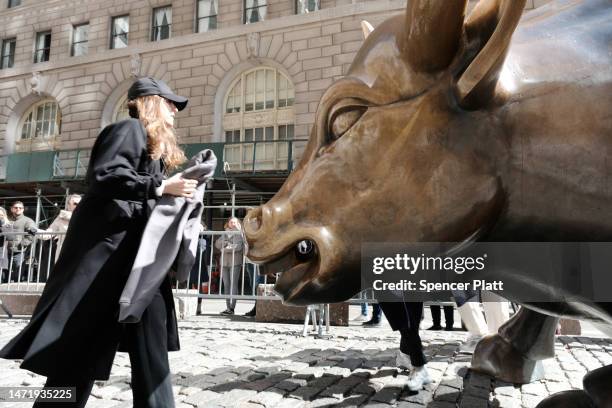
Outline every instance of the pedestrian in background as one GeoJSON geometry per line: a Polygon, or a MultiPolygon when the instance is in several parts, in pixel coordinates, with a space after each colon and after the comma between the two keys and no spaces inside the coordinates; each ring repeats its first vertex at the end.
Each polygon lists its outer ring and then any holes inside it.
{"type": "MultiPolygon", "coordinates": [[[[225,233],[216,241],[215,246],[220,252],[220,260],[222,269],[221,273],[222,289],[223,294],[239,295],[239,288],[240,276],[242,268],[244,251],[244,241],[242,235],[242,231],[240,221],[235,217],[230,217],[225,225],[225,231],[230,233],[225,233]]],[[[233,315],[235,310],[236,300],[227,298],[226,303],[227,308],[220,314],[227,315],[233,315]]]]}
{"type": "MultiPolygon", "coordinates": [[[[8,283],[8,250],[5,244],[5,239],[4,234],[0,234],[0,283],[8,283]]],[[[2,207],[0,207],[0,233],[3,229],[3,226],[8,223],[8,218],[6,210],[2,207]]]]}
{"type": "Polygon", "coordinates": [[[15,201],[11,205],[7,223],[2,226],[2,231],[8,244],[8,256],[10,260],[9,268],[10,280],[14,282],[19,281],[26,281],[28,278],[28,268],[25,262],[27,258],[28,251],[34,239],[33,235],[37,230],[35,222],[30,218],[24,215],[25,208],[23,202],[19,201],[15,201]]]}
{"type": "MultiPolygon", "coordinates": [[[[430,305],[431,312],[433,325],[426,330],[442,330],[441,319],[441,305],[430,305]]],[[[445,324],[444,331],[452,331],[454,324],[454,306],[443,306],[445,320],[445,324]]]]}
{"type": "Polygon", "coordinates": [[[57,261],[66,235],[72,214],[80,202],[82,197],[76,193],[68,196],[66,201],[65,210],[60,210],[60,213],[46,230],[39,230],[39,232],[48,233],[52,234],[43,234],[39,235],[39,239],[46,240],[57,238],[57,243],[55,255],[55,261],[57,261]]]}

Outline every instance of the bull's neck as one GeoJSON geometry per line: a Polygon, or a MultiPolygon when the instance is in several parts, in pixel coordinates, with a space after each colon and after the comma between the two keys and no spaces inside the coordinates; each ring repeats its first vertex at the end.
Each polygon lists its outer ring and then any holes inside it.
{"type": "Polygon", "coordinates": [[[606,154],[612,147],[597,131],[589,133],[587,129],[572,129],[556,126],[554,121],[528,109],[520,109],[516,107],[499,110],[498,118],[505,131],[505,164],[499,167],[506,202],[505,208],[492,233],[492,238],[501,240],[566,241],[591,241],[612,240],[612,181],[609,176],[611,168],[606,154]]]}

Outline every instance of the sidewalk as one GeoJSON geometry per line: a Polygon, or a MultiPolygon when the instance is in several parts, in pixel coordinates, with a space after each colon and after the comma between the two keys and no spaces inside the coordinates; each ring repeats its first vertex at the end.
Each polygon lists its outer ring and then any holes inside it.
{"type": "MultiPolygon", "coordinates": [[[[557,356],[544,362],[547,372],[547,379],[519,387],[498,382],[468,370],[471,355],[460,348],[468,336],[466,332],[422,331],[422,337],[429,360],[428,367],[434,382],[418,393],[410,393],[405,387],[408,372],[398,370],[394,363],[400,337],[385,324],[378,328],[363,329],[360,324],[347,327],[331,327],[332,338],[327,340],[301,336],[302,325],[262,324],[237,315],[230,318],[219,316],[218,312],[224,308],[223,301],[204,301],[204,315],[179,322],[182,351],[169,354],[177,406],[182,408],[205,407],[243,407],[247,408],[348,406],[389,407],[428,407],[433,408],[470,407],[533,407],[549,394],[582,386],[582,377],[588,370],[612,363],[612,342],[606,338],[560,336],[556,342],[557,356]]],[[[87,407],[131,407],[130,375],[129,360],[126,353],[117,353],[110,381],[97,383],[87,407]]],[[[0,360],[0,386],[42,386],[44,378],[19,369],[16,362],[0,360]]],[[[0,323],[0,346],[4,344],[25,325],[25,321],[2,319],[0,323]]],[[[0,408],[28,407],[32,404],[0,403],[0,408]]],[[[237,312],[244,313],[253,305],[248,302],[239,302],[237,312]]],[[[358,313],[358,306],[351,306],[351,318],[358,313]]],[[[429,327],[430,321],[425,320],[422,327],[429,327]]]]}

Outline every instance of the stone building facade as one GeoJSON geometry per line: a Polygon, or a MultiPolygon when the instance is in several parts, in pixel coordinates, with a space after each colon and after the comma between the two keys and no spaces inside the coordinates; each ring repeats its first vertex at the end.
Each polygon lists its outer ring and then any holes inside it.
{"type": "MultiPolygon", "coordinates": [[[[135,77],[151,76],[165,80],[177,93],[190,99],[187,109],[177,115],[177,132],[182,144],[221,143],[229,141],[307,139],[318,103],[324,91],[346,72],[363,40],[360,22],[367,19],[375,26],[392,15],[403,12],[407,0],[208,0],[203,6],[207,15],[203,16],[197,0],[21,0],[17,6],[7,8],[3,1],[0,12],[0,35],[3,56],[0,75],[0,179],[6,176],[7,158],[17,153],[57,151],[65,170],[76,166],[75,151],[80,150],[82,165],[86,165],[87,154],[100,130],[119,117],[127,90],[135,77]],[[121,48],[112,48],[117,35],[128,44],[121,48]],[[158,33],[153,27],[161,15],[165,25],[158,33]],[[158,14],[161,7],[171,8],[171,15],[158,14]],[[129,30],[118,29],[128,15],[129,30]],[[254,8],[259,12],[264,3],[266,12],[254,17],[252,13],[254,8]],[[299,13],[301,7],[315,7],[311,12],[299,13]],[[159,33],[170,38],[153,41],[159,33]],[[252,106],[243,102],[254,97],[252,106]],[[199,21],[203,17],[204,30],[199,21]]],[[[546,0],[528,0],[528,8],[537,7],[546,0]]],[[[242,151],[234,154],[243,157],[249,152],[242,151]]]]}

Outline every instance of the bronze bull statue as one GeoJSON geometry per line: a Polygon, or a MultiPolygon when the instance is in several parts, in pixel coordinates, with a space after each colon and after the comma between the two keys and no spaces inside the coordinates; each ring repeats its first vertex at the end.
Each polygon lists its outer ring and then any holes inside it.
{"type": "MultiPolygon", "coordinates": [[[[246,215],[244,226],[251,260],[285,270],[274,288],[288,303],[299,304],[345,301],[360,290],[360,251],[362,242],[460,242],[475,236],[480,241],[612,241],[612,2],[608,0],[562,0],[522,15],[526,0],[481,0],[466,19],[466,0],[409,0],[406,13],[387,20],[368,36],[345,77],[332,85],[321,98],[310,139],[302,160],[273,199],[246,215]],[[300,241],[313,247],[302,256],[294,249],[300,241]]],[[[474,354],[472,368],[511,382],[525,383],[537,376],[539,360],[554,356],[554,334],[559,316],[588,319],[612,335],[612,304],[582,299],[578,302],[527,304],[493,336],[481,340],[474,354]]],[[[595,370],[585,377],[585,391],[568,392],[551,398],[541,406],[612,406],[612,365],[595,370]]]]}

